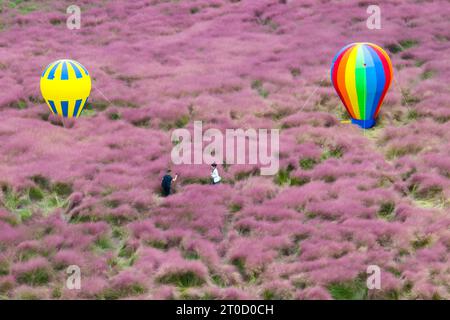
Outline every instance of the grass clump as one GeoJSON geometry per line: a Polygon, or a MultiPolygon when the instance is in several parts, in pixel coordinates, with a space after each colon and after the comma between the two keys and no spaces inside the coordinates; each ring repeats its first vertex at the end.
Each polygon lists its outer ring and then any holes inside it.
{"type": "Polygon", "coordinates": [[[188,260],[196,260],[200,259],[200,255],[194,250],[187,250],[183,251],[183,257],[188,260]]]}
{"type": "Polygon", "coordinates": [[[95,246],[98,248],[102,250],[107,250],[112,248],[112,244],[110,240],[107,236],[99,236],[95,242],[95,246]]]}
{"type": "Polygon", "coordinates": [[[301,73],[301,72],[300,68],[291,68],[290,71],[291,75],[295,78],[299,76],[301,73]]]}
{"type": "Polygon", "coordinates": [[[276,175],[275,178],[275,183],[279,185],[285,185],[290,184],[290,171],[287,169],[280,169],[276,175]]]}
{"type": "Polygon", "coordinates": [[[333,146],[329,148],[325,148],[324,152],[322,154],[321,159],[324,160],[331,158],[335,158],[339,159],[340,158],[344,155],[344,151],[342,146],[333,146]]]}
{"type": "Polygon", "coordinates": [[[261,97],[265,99],[266,98],[269,96],[269,91],[264,88],[263,86],[263,82],[260,80],[254,80],[251,85],[251,88],[257,92],[261,97]]]}
{"type": "Polygon", "coordinates": [[[436,72],[433,70],[427,70],[423,72],[420,76],[421,80],[426,80],[430,79],[434,76],[436,72]]]}
{"type": "Polygon", "coordinates": [[[0,276],[8,275],[9,273],[9,265],[7,261],[6,260],[2,260],[1,262],[0,260],[0,276]]]}
{"type": "Polygon", "coordinates": [[[113,113],[109,113],[108,118],[111,120],[116,121],[121,119],[121,117],[120,113],[116,112],[111,112],[113,113]]]}
{"type": "Polygon", "coordinates": [[[279,185],[282,186],[288,185],[289,186],[300,186],[305,184],[309,182],[311,180],[307,177],[292,177],[290,176],[291,172],[295,169],[290,165],[286,168],[283,168],[278,171],[274,178],[274,182],[279,185]]]}
{"type": "Polygon", "coordinates": [[[418,235],[411,243],[412,247],[416,250],[424,248],[430,245],[432,241],[431,237],[429,236],[420,236],[418,235]]]}
{"type": "Polygon", "coordinates": [[[386,159],[390,160],[411,154],[414,155],[419,153],[422,149],[422,147],[412,143],[402,146],[392,146],[387,150],[386,155],[386,159]]]}
{"type": "Polygon", "coordinates": [[[360,300],[367,299],[368,293],[368,289],[365,282],[361,279],[355,279],[357,280],[346,282],[337,282],[333,283],[328,286],[328,290],[332,297],[337,300],[360,300]]]}
{"type": "Polygon", "coordinates": [[[413,47],[419,44],[419,41],[414,39],[406,39],[398,41],[398,43],[392,43],[385,46],[392,54],[395,54],[403,51],[413,47]]]}
{"type": "Polygon", "coordinates": [[[229,208],[229,209],[231,213],[235,213],[241,210],[243,206],[241,205],[243,204],[236,203],[232,203],[229,208]]]}
{"type": "Polygon", "coordinates": [[[309,170],[313,169],[317,162],[315,159],[311,158],[304,158],[299,160],[299,165],[303,170],[309,170]]]}
{"type": "Polygon", "coordinates": [[[211,277],[211,279],[215,285],[216,284],[219,287],[225,287],[227,286],[227,282],[226,281],[223,277],[218,274],[213,274],[211,277]]]}
{"type": "Polygon", "coordinates": [[[37,286],[46,285],[50,280],[50,274],[49,269],[44,267],[40,267],[35,269],[21,273],[16,277],[18,283],[23,284],[25,284],[33,286],[37,286]]]}
{"type": "Polygon", "coordinates": [[[158,282],[165,284],[172,284],[183,288],[200,286],[204,284],[205,281],[194,272],[189,270],[187,271],[172,272],[162,276],[158,278],[158,282]]]}
{"type": "Polygon", "coordinates": [[[378,211],[378,217],[388,220],[392,220],[394,215],[393,215],[395,208],[395,203],[391,201],[387,201],[389,202],[385,202],[381,203],[380,207],[378,211]]]}
{"type": "Polygon", "coordinates": [[[53,186],[52,191],[58,195],[61,196],[68,196],[73,192],[72,190],[72,186],[68,183],[60,182],[56,182],[53,186]]]}
{"type": "Polygon", "coordinates": [[[7,210],[15,215],[20,221],[24,221],[28,219],[37,211],[41,212],[45,215],[57,208],[63,208],[68,204],[67,197],[71,194],[72,190],[71,186],[68,184],[60,182],[53,185],[44,177],[38,175],[30,178],[34,181],[35,185],[23,190],[15,190],[9,186],[4,185],[1,190],[3,194],[2,204],[7,210]]]}
{"type": "Polygon", "coordinates": [[[131,296],[139,295],[145,293],[146,290],[144,286],[140,284],[136,283],[120,288],[109,288],[103,291],[102,298],[106,299],[107,300],[116,300],[124,297],[131,296]]]}

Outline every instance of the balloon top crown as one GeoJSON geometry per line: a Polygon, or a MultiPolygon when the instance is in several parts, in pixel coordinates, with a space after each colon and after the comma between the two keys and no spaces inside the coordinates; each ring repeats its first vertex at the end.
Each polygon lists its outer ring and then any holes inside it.
{"type": "Polygon", "coordinates": [[[42,74],[41,78],[45,78],[49,80],[62,80],[81,79],[85,77],[89,77],[89,74],[86,68],[78,62],[73,60],[65,59],[60,60],[56,61],[47,66],[42,74]]]}

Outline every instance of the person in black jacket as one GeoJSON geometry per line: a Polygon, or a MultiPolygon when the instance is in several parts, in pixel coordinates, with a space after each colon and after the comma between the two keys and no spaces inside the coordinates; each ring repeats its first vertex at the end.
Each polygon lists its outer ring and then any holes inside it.
{"type": "Polygon", "coordinates": [[[171,192],[171,184],[177,180],[178,175],[176,173],[175,177],[172,177],[171,175],[171,171],[172,170],[168,169],[162,180],[161,184],[162,190],[162,195],[165,197],[169,196],[171,192]]]}

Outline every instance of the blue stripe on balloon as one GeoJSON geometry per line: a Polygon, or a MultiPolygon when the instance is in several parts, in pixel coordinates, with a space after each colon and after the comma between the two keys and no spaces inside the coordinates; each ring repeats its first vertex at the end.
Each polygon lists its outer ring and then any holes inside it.
{"type": "Polygon", "coordinates": [[[73,113],[73,117],[77,117],[78,112],[82,102],[82,99],[78,99],[80,100],[76,100],[74,109],[73,113]]]}
{"type": "Polygon", "coordinates": [[[377,76],[375,67],[374,62],[370,53],[367,45],[362,46],[364,55],[364,60],[366,71],[366,102],[365,119],[373,119],[375,109],[373,108],[373,104],[377,87],[377,76]]]}
{"type": "Polygon", "coordinates": [[[84,66],[77,62],[77,65],[83,69],[86,75],[89,75],[88,71],[86,70],[84,66]]]}
{"type": "Polygon", "coordinates": [[[61,101],[61,106],[62,112],[64,117],[68,117],[68,101],[61,101]]]}
{"type": "Polygon", "coordinates": [[[55,74],[56,70],[60,64],[62,62],[57,62],[52,68],[50,71],[48,76],[47,79],[52,80],[55,78],[55,74]]]}
{"type": "Polygon", "coordinates": [[[79,68],[71,61],[69,61],[69,63],[72,67],[76,75],[77,80],[78,79],[83,77],[81,73],[79,68]]]}
{"type": "Polygon", "coordinates": [[[48,102],[51,108],[53,113],[56,114],[57,114],[57,111],[55,106],[54,101],[50,100],[48,100],[48,102]]]}
{"type": "Polygon", "coordinates": [[[386,78],[382,62],[376,51],[372,48],[372,47],[368,46],[367,47],[371,55],[372,59],[374,63],[374,68],[376,75],[376,89],[374,95],[372,106],[371,105],[372,115],[376,110],[377,106],[380,101],[383,90],[386,84],[386,78]]]}
{"type": "Polygon", "coordinates": [[[48,65],[43,72],[41,77],[44,77],[45,74],[49,68],[52,64],[52,63],[48,65]]]}
{"type": "Polygon", "coordinates": [[[68,80],[68,70],[66,61],[64,61],[62,65],[61,80],[68,80]]]}

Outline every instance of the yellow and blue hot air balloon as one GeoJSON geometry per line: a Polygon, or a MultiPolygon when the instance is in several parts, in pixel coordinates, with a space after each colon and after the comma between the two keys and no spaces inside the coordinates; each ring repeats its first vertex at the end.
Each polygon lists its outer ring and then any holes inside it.
{"type": "Polygon", "coordinates": [[[351,117],[351,122],[358,125],[363,129],[374,127],[381,106],[393,78],[393,68],[389,57],[385,51],[380,47],[371,43],[353,43],[346,46],[339,51],[334,58],[331,69],[331,80],[335,89],[351,117]]]}
{"type": "Polygon", "coordinates": [[[91,89],[91,78],[86,68],[76,61],[64,59],[53,62],[46,68],[42,74],[40,82],[41,93],[52,113],[65,118],[79,117],[88,99],[91,89]]]}

